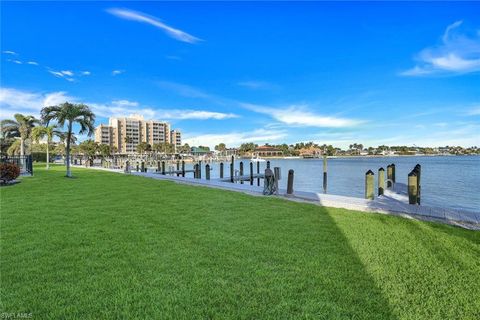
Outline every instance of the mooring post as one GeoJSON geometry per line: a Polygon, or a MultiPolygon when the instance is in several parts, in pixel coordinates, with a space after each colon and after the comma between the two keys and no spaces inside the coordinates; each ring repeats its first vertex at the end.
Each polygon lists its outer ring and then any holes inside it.
{"type": "Polygon", "coordinates": [[[266,165],[267,169],[270,169],[270,161],[267,161],[266,165]]]}
{"type": "Polygon", "coordinates": [[[392,172],[392,179],[394,185],[396,182],[396,177],[395,168],[395,164],[393,163],[391,164],[392,172]]]}
{"type": "Polygon", "coordinates": [[[417,178],[417,204],[420,205],[421,199],[421,166],[422,165],[418,164],[414,167],[418,170],[416,170],[417,178]]]}
{"type": "Polygon", "coordinates": [[[125,173],[129,173],[130,171],[129,163],[128,159],[125,163],[125,173]]]}
{"type": "Polygon", "coordinates": [[[185,162],[186,161],[182,160],[182,177],[185,177],[185,162]]]}
{"type": "Polygon", "coordinates": [[[179,160],[177,160],[176,165],[177,177],[181,176],[180,175],[180,171],[179,173],[180,169],[180,164],[179,160]]]}
{"type": "Polygon", "coordinates": [[[327,157],[325,154],[323,157],[323,189],[324,193],[327,193],[327,157]]]}
{"type": "Polygon", "coordinates": [[[161,164],[161,174],[164,175],[165,175],[165,161],[162,161],[161,164]]]}
{"type": "Polygon", "coordinates": [[[254,178],[253,177],[253,162],[250,162],[250,185],[253,185],[254,178]]]}
{"type": "Polygon", "coordinates": [[[220,179],[223,179],[224,175],[224,165],[222,161],[220,164],[220,179]]]}
{"type": "Polygon", "coordinates": [[[392,167],[391,165],[387,165],[387,188],[392,188],[393,186],[392,171],[392,167]]]}
{"type": "Polygon", "coordinates": [[[291,195],[293,194],[293,190],[294,174],[294,170],[292,169],[290,169],[288,173],[287,190],[287,195],[291,195]]]}
{"type": "MultiPolygon", "coordinates": [[[[260,162],[257,162],[257,173],[259,176],[260,172],[260,162]]],[[[260,178],[258,175],[257,182],[257,186],[260,186],[260,178]]]]}
{"type": "Polygon", "coordinates": [[[418,183],[417,185],[418,182],[416,173],[412,170],[408,175],[408,190],[409,204],[417,204],[418,188],[417,189],[418,183]]]}
{"type": "Polygon", "coordinates": [[[136,171],[139,172],[139,164],[137,160],[136,165],[136,171]]]}
{"type": "Polygon", "coordinates": [[[243,184],[243,180],[242,177],[244,173],[243,166],[243,161],[241,161],[239,165],[239,172],[240,180],[240,184],[243,184]]]}
{"type": "Polygon", "coordinates": [[[368,199],[373,200],[374,198],[374,173],[370,170],[369,169],[366,173],[365,178],[365,198],[368,199]]]}
{"type": "Polygon", "coordinates": [[[208,163],[205,167],[205,171],[206,169],[205,174],[206,180],[210,180],[210,166],[208,163]]]}
{"type": "Polygon", "coordinates": [[[143,160],[141,163],[141,172],[145,172],[145,163],[143,160]]]}
{"type": "Polygon", "coordinates": [[[276,193],[278,196],[278,182],[281,178],[281,172],[280,167],[274,167],[275,184],[276,193]]]}
{"type": "Polygon", "coordinates": [[[378,194],[379,196],[384,194],[385,184],[385,171],[383,167],[380,167],[378,171],[378,194]]]}
{"type": "Polygon", "coordinates": [[[201,159],[198,164],[198,179],[201,179],[202,174],[201,171],[202,171],[201,168],[202,170],[201,163],[201,159]]]}
{"type": "Polygon", "coordinates": [[[158,159],[157,164],[157,172],[161,172],[161,163],[158,159]]]}
{"type": "Polygon", "coordinates": [[[230,169],[230,177],[232,184],[234,181],[234,157],[232,154],[231,158],[230,169]]]}

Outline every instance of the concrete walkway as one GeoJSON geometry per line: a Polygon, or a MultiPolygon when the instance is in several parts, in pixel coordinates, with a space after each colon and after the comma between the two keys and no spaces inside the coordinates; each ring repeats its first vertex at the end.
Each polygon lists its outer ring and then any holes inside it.
{"type": "MultiPolygon", "coordinates": [[[[279,190],[279,195],[275,195],[274,197],[300,202],[306,202],[328,207],[349,209],[358,211],[371,212],[401,216],[406,218],[429,221],[434,221],[462,227],[471,230],[480,230],[480,212],[476,212],[450,209],[438,207],[412,205],[408,204],[408,196],[406,193],[406,186],[397,183],[394,190],[387,189],[384,195],[375,198],[375,200],[311,192],[295,191],[293,195],[287,195],[285,190],[279,190]]],[[[247,182],[243,184],[224,182],[217,179],[210,180],[179,177],[172,175],[162,175],[158,173],[150,172],[133,172],[132,170],[131,175],[141,176],[161,180],[167,180],[190,185],[194,185],[214,188],[244,193],[256,196],[263,196],[263,182],[261,186],[251,185],[247,182]]],[[[90,168],[113,172],[123,173],[124,171],[101,168],[90,168]]]]}

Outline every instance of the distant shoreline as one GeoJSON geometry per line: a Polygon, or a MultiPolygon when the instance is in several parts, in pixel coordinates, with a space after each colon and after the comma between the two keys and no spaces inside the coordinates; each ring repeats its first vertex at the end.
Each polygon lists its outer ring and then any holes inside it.
{"type": "MultiPolygon", "coordinates": [[[[359,155],[349,156],[341,155],[343,156],[327,156],[327,159],[344,158],[383,158],[412,157],[450,157],[473,156],[480,156],[480,155],[476,154],[472,154],[452,155],[453,154],[445,155],[436,154],[432,155],[427,155],[421,154],[423,155],[367,155],[363,156],[359,155]]],[[[309,158],[305,158],[298,156],[274,156],[270,157],[261,157],[267,160],[272,159],[297,160],[321,160],[324,158],[322,157],[309,158]]],[[[243,159],[247,160],[252,158],[249,157],[239,157],[239,159],[243,159]]]]}

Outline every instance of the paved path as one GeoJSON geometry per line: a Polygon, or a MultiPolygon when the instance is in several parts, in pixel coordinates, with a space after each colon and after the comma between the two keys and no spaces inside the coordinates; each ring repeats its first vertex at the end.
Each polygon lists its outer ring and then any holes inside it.
{"type": "MultiPolygon", "coordinates": [[[[395,190],[386,190],[384,195],[378,197],[374,200],[352,197],[310,192],[295,191],[293,195],[286,195],[286,190],[279,190],[279,195],[275,196],[281,198],[293,201],[306,202],[312,203],[327,207],[342,208],[359,211],[372,212],[401,216],[407,218],[430,221],[435,221],[458,226],[473,230],[480,230],[480,212],[457,210],[436,207],[412,205],[408,204],[408,196],[406,193],[406,186],[401,184],[395,184],[395,190]]],[[[140,172],[131,172],[131,174],[155,179],[174,181],[178,183],[182,183],[245,193],[257,196],[263,196],[263,186],[250,185],[249,182],[243,184],[235,183],[223,182],[218,179],[210,180],[178,177],[151,172],[144,173],[140,172]]],[[[124,173],[120,170],[115,170],[100,168],[93,168],[96,169],[124,173]]]]}

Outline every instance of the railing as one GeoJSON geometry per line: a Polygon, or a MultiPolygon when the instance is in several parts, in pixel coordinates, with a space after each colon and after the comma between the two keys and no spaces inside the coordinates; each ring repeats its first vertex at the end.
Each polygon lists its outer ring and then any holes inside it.
{"type": "Polygon", "coordinates": [[[30,155],[26,155],[24,156],[0,156],[0,163],[12,163],[16,165],[20,168],[20,173],[23,174],[28,174],[33,175],[33,165],[32,156],[30,155]]]}

